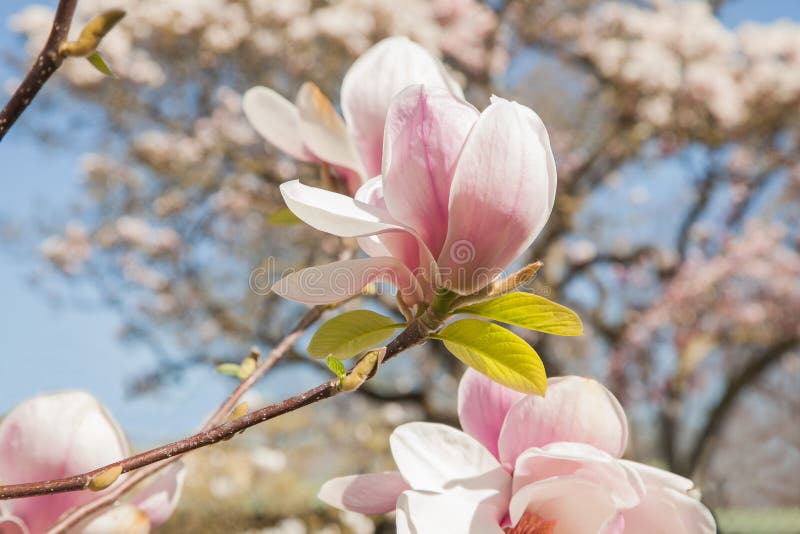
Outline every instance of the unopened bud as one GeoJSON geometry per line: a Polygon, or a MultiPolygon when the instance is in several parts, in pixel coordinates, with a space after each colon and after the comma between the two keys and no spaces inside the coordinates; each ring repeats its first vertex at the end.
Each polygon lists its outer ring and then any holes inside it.
{"type": "Polygon", "coordinates": [[[238,375],[240,379],[244,380],[245,379],[252,375],[256,368],[261,355],[260,351],[257,347],[253,347],[247,357],[242,362],[239,367],[238,375]]]}
{"type": "Polygon", "coordinates": [[[490,284],[480,291],[474,294],[461,297],[454,302],[454,308],[458,308],[474,304],[495,298],[504,295],[513,291],[524,285],[533,279],[543,265],[542,261],[537,261],[527,265],[518,271],[501,280],[496,281],[490,284]]]}
{"type": "Polygon", "coordinates": [[[58,52],[64,56],[85,56],[93,52],[97,47],[102,39],[125,15],[125,11],[120,9],[113,9],[104,12],[94,18],[84,26],[77,40],[62,44],[58,52]]]}
{"type": "Polygon", "coordinates": [[[235,407],[228,416],[225,422],[229,422],[238,419],[243,416],[247,414],[249,407],[247,402],[242,402],[235,407]]]}
{"type": "Polygon", "coordinates": [[[97,492],[105,489],[115,482],[122,473],[122,465],[117,465],[107,469],[94,477],[89,481],[86,487],[91,491],[97,492]]]}
{"type": "Polygon", "coordinates": [[[356,364],[349,374],[341,381],[340,390],[344,392],[349,392],[354,391],[360,387],[378,368],[387,349],[383,347],[371,351],[364,355],[356,364]]]}

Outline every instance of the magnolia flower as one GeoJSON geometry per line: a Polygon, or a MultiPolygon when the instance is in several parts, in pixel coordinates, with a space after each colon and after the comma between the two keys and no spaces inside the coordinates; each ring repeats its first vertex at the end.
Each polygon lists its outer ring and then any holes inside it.
{"type": "Polygon", "coordinates": [[[408,305],[429,301],[435,289],[444,288],[468,295],[489,284],[531,244],[546,222],[553,207],[556,187],[556,169],[546,129],[537,114],[525,106],[495,96],[483,113],[444,90],[416,84],[405,89],[393,99],[385,124],[382,175],[371,179],[358,190],[354,198],[303,185],[297,180],[282,184],[281,191],[288,207],[301,219],[315,228],[343,237],[360,237],[360,245],[371,258],[340,262],[293,273],[276,284],[272,289],[292,300],[315,304],[335,302],[356,294],[373,279],[392,282],[408,305]]]}
{"type": "MultiPolygon", "coordinates": [[[[21,403],[10,412],[0,424],[0,482],[10,484],[52,479],[91,470],[129,455],[129,446],[119,427],[97,400],[85,392],[74,391],[39,396],[21,403]]],[[[165,522],[173,512],[180,497],[184,475],[182,463],[174,463],[153,478],[141,489],[121,504],[92,517],[73,531],[85,534],[146,533],[165,522]]],[[[86,504],[101,496],[103,492],[80,491],[0,501],[0,534],[37,534],[51,529],[63,513],[72,508],[86,504]]]]}
{"type": "Polygon", "coordinates": [[[425,83],[432,87],[443,88],[458,96],[462,96],[461,88],[449,75],[440,62],[419,45],[404,37],[392,37],[379,42],[358,58],[346,74],[341,89],[341,102],[344,120],[337,114],[332,104],[314,83],[307,82],[300,88],[294,105],[273,90],[265,87],[253,87],[245,93],[242,104],[245,114],[252,125],[267,141],[298,160],[309,162],[323,162],[329,164],[338,175],[347,181],[349,191],[353,193],[369,178],[379,173],[381,168],[384,124],[392,97],[411,84],[425,83]]]}
{"type": "Polygon", "coordinates": [[[436,423],[408,423],[397,428],[390,437],[391,450],[399,471],[337,478],[322,486],[319,497],[336,508],[369,514],[397,511],[397,533],[549,534],[690,533],[715,533],[715,523],[709,511],[699,502],[691,480],[639,463],[620,459],[627,442],[627,426],[624,412],[614,396],[598,382],[580,377],[550,378],[546,397],[523,395],[499,385],[468,369],[459,386],[458,413],[464,432],[436,423]]]}

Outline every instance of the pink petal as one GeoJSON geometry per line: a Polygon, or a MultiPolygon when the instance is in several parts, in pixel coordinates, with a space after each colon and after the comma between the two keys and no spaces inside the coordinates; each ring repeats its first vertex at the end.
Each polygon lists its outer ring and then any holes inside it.
{"type": "Polygon", "coordinates": [[[636,472],[612,456],[588,444],[568,442],[557,442],[538,448],[529,449],[518,457],[514,469],[513,489],[516,491],[523,487],[546,478],[575,475],[603,486],[609,492],[618,508],[630,508],[638,505],[645,494],[644,484],[636,472]]]}
{"type": "Polygon", "coordinates": [[[323,484],[318,495],[319,499],[328,504],[342,510],[347,510],[364,514],[381,514],[394,511],[398,498],[402,492],[411,489],[399,472],[386,472],[377,474],[356,475],[332,479],[323,484]]]}
{"type": "Polygon", "coordinates": [[[628,431],[624,411],[614,396],[599,382],[586,378],[569,376],[549,379],[546,397],[527,396],[514,404],[508,413],[499,438],[499,453],[501,461],[507,465],[513,465],[517,457],[530,447],[542,447],[550,443],[562,441],[586,443],[617,457],[621,456],[626,447],[628,431]]]}
{"type": "Polygon", "coordinates": [[[469,132],[479,115],[476,109],[465,102],[454,97],[447,90],[414,85],[403,90],[393,99],[386,121],[383,154],[383,180],[387,209],[398,220],[415,229],[435,256],[439,254],[447,233],[450,187],[456,162],[469,132]]]}
{"type": "Polygon", "coordinates": [[[689,479],[671,472],[645,464],[628,460],[620,460],[623,464],[637,472],[647,485],[664,487],[668,487],[680,492],[689,493],[695,489],[694,483],[689,479]]]}
{"type": "Polygon", "coordinates": [[[556,183],[556,171],[548,136],[542,121],[532,110],[519,104],[496,98],[482,114],[470,133],[456,167],[451,189],[447,238],[438,259],[444,282],[457,292],[465,294],[472,293],[487,284],[522,253],[531,244],[546,222],[553,207],[556,183]]]}
{"type": "Polygon", "coordinates": [[[642,477],[646,490],[646,495],[638,507],[624,511],[626,526],[632,531],[646,531],[655,533],[703,534],[716,532],[715,521],[709,510],[699,501],[699,493],[691,480],[658,468],[622,459],[621,463],[634,470],[642,477]]]}
{"type": "Polygon", "coordinates": [[[446,425],[419,422],[401,425],[390,435],[390,446],[395,462],[404,478],[414,490],[433,492],[453,491],[467,499],[491,507],[493,516],[498,521],[504,516],[510,493],[511,478],[487,449],[470,436],[446,425]]]}
{"type": "Polygon", "coordinates": [[[623,511],[626,529],[630,532],[646,532],[654,534],[712,534],[716,532],[716,525],[713,517],[709,510],[698,500],[668,487],[648,487],[647,495],[640,505],[632,509],[623,511]]]}
{"type": "Polygon", "coordinates": [[[451,534],[502,534],[503,532],[494,516],[493,509],[463,498],[458,493],[433,494],[414,491],[406,491],[400,496],[397,507],[396,530],[397,534],[451,534]]]}
{"type": "Polygon", "coordinates": [[[394,220],[386,210],[359,201],[347,196],[318,188],[306,186],[297,179],[281,184],[280,191],[287,205],[292,212],[309,225],[319,230],[343,237],[354,237],[371,235],[391,230],[405,230],[405,228],[394,220]]]}
{"type": "Polygon", "coordinates": [[[30,534],[30,532],[22,520],[16,517],[0,515],[0,534],[30,534]]]}
{"type": "Polygon", "coordinates": [[[115,507],[95,517],[79,530],[82,534],[148,534],[151,530],[151,525],[146,513],[135,506],[128,504],[124,504],[115,507]]]}
{"type": "Polygon", "coordinates": [[[149,480],[144,482],[143,488],[138,490],[128,501],[148,515],[150,525],[155,529],[167,521],[177,506],[181,496],[185,477],[185,467],[182,460],[171,464],[155,475],[149,480]]]}
{"type": "Polygon", "coordinates": [[[463,96],[460,88],[447,73],[441,63],[420,46],[404,37],[392,37],[379,42],[362,55],[351,67],[344,78],[341,90],[341,103],[346,123],[353,134],[369,177],[380,173],[385,119],[392,99],[398,93],[409,85],[420,84],[447,89],[459,98],[463,96]]]}
{"type": "Polygon", "coordinates": [[[300,119],[300,130],[304,144],[318,158],[335,166],[343,167],[354,172],[346,175],[351,178],[350,189],[354,193],[366,179],[366,175],[358,153],[345,124],[334,108],[330,101],[314,83],[306,82],[301,86],[296,99],[296,104],[300,119]]]}
{"type": "Polygon", "coordinates": [[[377,257],[342,261],[303,269],[285,276],[271,287],[272,291],[287,299],[314,305],[339,302],[360,293],[366,285],[374,281],[385,281],[394,285],[407,303],[412,305],[422,301],[424,297],[422,290],[414,276],[401,261],[390,257],[377,257]]]}
{"type": "Polygon", "coordinates": [[[462,429],[483,444],[494,456],[498,458],[498,438],[507,413],[513,403],[526,395],[500,385],[475,370],[468,368],[461,379],[458,391],[458,415],[462,429]]]}
{"type": "MultiPolygon", "coordinates": [[[[516,525],[526,512],[532,513],[547,521],[556,521],[555,534],[593,534],[601,532],[617,519],[617,510],[611,497],[603,486],[576,476],[565,476],[546,479],[526,486],[515,493],[509,506],[509,513],[512,524],[516,525]]],[[[634,530],[630,532],[648,532],[634,530]]]]}
{"type": "Polygon", "coordinates": [[[271,89],[264,87],[254,87],[245,92],[242,102],[243,110],[245,115],[255,130],[270,143],[286,153],[301,161],[313,162],[318,160],[305,146],[300,128],[300,115],[296,107],[289,101],[271,89]]]}
{"type": "MultiPolygon", "coordinates": [[[[87,471],[118,460],[128,455],[127,443],[120,429],[103,407],[89,393],[74,391],[39,396],[24,402],[14,408],[0,424],[0,481],[9,484],[58,478],[87,471]]],[[[99,494],[90,492],[73,492],[13,500],[5,504],[9,513],[21,519],[34,534],[45,530],[54,524],[57,518],[66,510],[93,500],[99,494]]]]}

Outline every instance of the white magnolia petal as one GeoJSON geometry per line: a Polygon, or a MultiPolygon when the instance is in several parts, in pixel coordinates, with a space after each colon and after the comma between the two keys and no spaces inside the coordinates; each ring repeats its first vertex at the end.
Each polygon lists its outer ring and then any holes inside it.
{"type": "MultiPolygon", "coordinates": [[[[366,180],[366,174],[356,148],[345,124],[329,100],[316,85],[310,82],[306,82],[301,86],[296,99],[296,104],[300,119],[300,130],[304,144],[318,158],[333,165],[347,168],[355,172],[358,178],[355,182],[359,184],[366,180]]],[[[351,190],[355,191],[356,187],[351,190]]]]}
{"type": "Polygon", "coordinates": [[[420,286],[415,277],[400,260],[390,257],[378,257],[342,261],[303,269],[285,276],[270,288],[278,294],[287,299],[314,305],[338,302],[359,294],[367,284],[377,281],[383,281],[393,284],[406,303],[412,305],[422,301],[424,295],[420,286]]]}
{"type": "Polygon", "coordinates": [[[324,502],[339,509],[365,514],[382,514],[395,510],[398,498],[402,493],[410,488],[399,472],[386,472],[374,474],[356,475],[337,478],[325,482],[319,491],[318,498],[324,502]]]}
{"type": "Polygon", "coordinates": [[[626,530],[633,532],[646,532],[654,534],[712,534],[717,531],[715,521],[712,514],[699,500],[695,499],[684,493],[668,487],[659,487],[653,486],[648,488],[646,497],[639,506],[632,509],[623,511],[626,530]]]}
{"type": "MultiPolygon", "coordinates": [[[[382,175],[377,175],[366,182],[355,192],[354,199],[379,208],[385,209],[385,205],[383,193],[382,175]]],[[[376,235],[357,238],[359,245],[366,254],[372,257],[387,256],[392,256],[391,252],[382,242],[380,236],[376,235]]]]}
{"type": "Polygon", "coordinates": [[[317,161],[317,159],[305,146],[300,128],[300,115],[295,105],[273,90],[265,87],[253,87],[243,94],[242,105],[245,116],[256,131],[270,143],[286,153],[301,161],[317,161]]]}
{"type": "Polygon", "coordinates": [[[144,511],[131,504],[125,504],[114,507],[110,510],[99,515],[90,520],[84,527],[78,529],[81,534],[149,534],[151,526],[148,516],[144,511]]]}
{"type": "Polygon", "coordinates": [[[177,506],[181,496],[186,473],[185,465],[181,460],[171,464],[157,474],[153,476],[151,480],[145,482],[145,486],[131,497],[130,502],[146,513],[152,528],[157,528],[168,520],[177,506]]]}
{"type": "Polygon", "coordinates": [[[441,492],[446,491],[456,491],[466,494],[470,494],[469,499],[490,501],[496,505],[507,499],[510,492],[511,478],[487,449],[472,437],[451,427],[441,424],[420,422],[404,424],[395,429],[390,438],[390,447],[395,461],[401,473],[414,490],[441,492]]]}
{"type": "Polygon", "coordinates": [[[397,534],[502,534],[503,530],[493,515],[493,510],[475,502],[463,499],[458,495],[449,493],[441,494],[433,494],[415,491],[406,491],[399,497],[397,510],[396,527],[397,534]]]}
{"type": "Polygon", "coordinates": [[[645,464],[628,460],[621,460],[621,462],[638,473],[643,479],[645,484],[665,487],[669,487],[680,492],[690,493],[695,487],[693,481],[687,478],[668,471],[645,464]]]}
{"type": "Polygon", "coordinates": [[[289,209],[303,221],[316,229],[343,237],[355,237],[371,235],[392,230],[407,230],[393,219],[386,210],[359,201],[345,195],[301,184],[298,179],[281,184],[280,191],[289,209]]]}

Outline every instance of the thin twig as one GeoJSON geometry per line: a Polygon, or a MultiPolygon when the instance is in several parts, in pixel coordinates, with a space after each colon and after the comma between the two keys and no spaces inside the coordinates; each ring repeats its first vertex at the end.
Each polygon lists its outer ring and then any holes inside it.
{"type": "Polygon", "coordinates": [[[66,42],[78,0],[60,0],[55,15],[51,31],[44,47],[27,73],[25,77],[6,105],[0,113],[0,141],[35,97],[39,91],[51,76],[60,66],[63,61],[64,57],[59,51],[62,44],[66,42]]]}
{"type": "MultiPolygon", "coordinates": [[[[125,473],[169,459],[195,449],[214,444],[232,437],[246,429],[289,412],[331,397],[339,393],[339,379],[332,379],[302,393],[252,412],[232,421],[224,423],[186,438],[101,467],[85,473],[64,478],[45,481],[0,486],[0,500],[10,499],[84,490],[92,479],[112,468],[119,467],[125,473]]],[[[423,342],[431,331],[441,325],[442,320],[429,312],[413,321],[394,339],[388,344],[382,362],[386,361],[407,349],[423,342]]]]}

